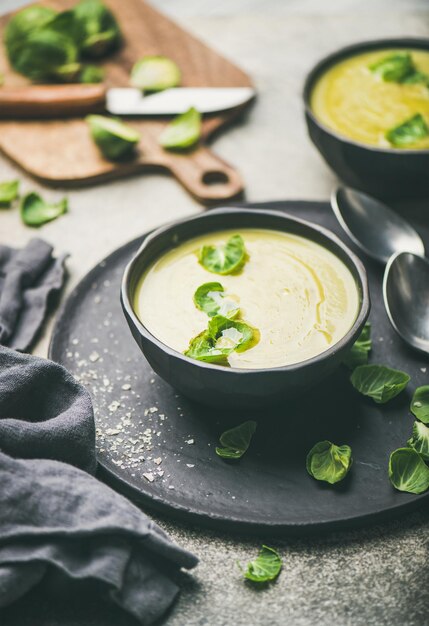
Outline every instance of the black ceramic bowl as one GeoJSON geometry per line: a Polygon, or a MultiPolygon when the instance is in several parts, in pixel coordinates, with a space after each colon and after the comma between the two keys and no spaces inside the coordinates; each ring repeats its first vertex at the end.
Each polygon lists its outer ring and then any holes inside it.
{"type": "Polygon", "coordinates": [[[381,198],[406,197],[426,197],[429,193],[429,150],[384,149],[360,143],[341,135],[323,124],[312,111],[310,104],[311,93],[318,79],[332,66],[349,57],[373,50],[395,48],[421,49],[429,51],[429,39],[397,38],[364,42],[345,47],[321,60],[311,71],[307,77],[304,88],[305,115],[309,134],[311,139],[327,163],[343,182],[350,186],[381,198]]]}
{"type": "Polygon", "coordinates": [[[147,237],[138,251],[125,270],[122,282],[121,303],[132,334],[155,372],[185,395],[205,404],[227,408],[255,408],[277,403],[308,388],[328,374],[337,366],[360,333],[369,313],[370,303],[365,269],[359,259],[334,235],[325,229],[276,211],[230,208],[222,208],[160,228],[147,237]],[[203,234],[224,229],[239,230],[244,228],[260,228],[278,230],[303,236],[322,245],[342,260],[349,269],[356,281],[360,296],[360,308],[355,323],[342,339],[320,355],[296,364],[266,369],[241,369],[218,366],[189,358],[165,345],[151,334],[138,318],[133,309],[135,288],[143,272],[162,254],[185,241],[203,234]]]}

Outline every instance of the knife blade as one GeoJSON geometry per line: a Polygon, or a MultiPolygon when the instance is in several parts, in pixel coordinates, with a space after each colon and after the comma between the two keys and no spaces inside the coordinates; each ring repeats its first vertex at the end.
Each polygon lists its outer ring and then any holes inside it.
{"type": "Polygon", "coordinates": [[[0,117],[9,119],[39,117],[65,117],[106,110],[112,114],[132,116],[176,115],[185,111],[193,106],[202,113],[215,113],[235,108],[243,105],[255,97],[255,91],[250,87],[224,88],[195,88],[191,87],[175,88],[153,94],[147,95],[134,88],[113,88],[107,89],[102,85],[91,85],[71,84],[69,85],[38,85],[13,88],[3,87],[0,91],[0,117]]]}
{"type": "Polygon", "coordinates": [[[139,116],[152,115],[175,115],[187,111],[190,107],[194,107],[202,114],[216,113],[243,105],[255,96],[255,92],[251,87],[233,88],[183,88],[173,88],[153,94],[146,95],[136,88],[112,88],[107,91],[106,98],[106,110],[115,115],[135,115],[139,116]]]}

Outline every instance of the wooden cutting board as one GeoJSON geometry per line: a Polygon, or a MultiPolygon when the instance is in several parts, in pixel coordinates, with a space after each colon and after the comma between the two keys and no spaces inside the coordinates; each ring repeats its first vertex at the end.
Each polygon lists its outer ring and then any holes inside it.
{"type": "MultiPolygon", "coordinates": [[[[141,139],[135,159],[126,163],[116,164],[104,159],[90,137],[87,125],[83,119],[21,120],[0,121],[0,150],[30,174],[44,182],[56,185],[82,185],[156,169],[170,172],[195,198],[204,203],[230,199],[239,195],[243,189],[242,179],[237,171],[214,154],[204,144],[214,133],[240,115],[245,107],[241,107],[234,110],[206,118],[203,122],[203,141],[197,148],[184,154],[165,151],[158,145],[158,137],[167,122],[154,119],[128,119],[129,123],[141,133],[141,139]]],[[[104,0],[116,16],[124,37],[122,48],[99,63],[106,71],[106,86],[129,86],[129,75],[134,62],[143,56],[161,54],[172,58],[182,70],[182,86],[245,87],[253,85],[245,73],[166,17],[141,0],[104,0]]],[[[11,70],[5,53],[4,46],[0,44],[0,70],[4,75],[4,87],[29,84],[28,80],[11,70]]],[[[61,10],[72,7],[78,0],[42,0],[42,4],[61,10]]],[[[3,30],[11,14],[0,18],[0,39],[3,39],[3,30]]]]}

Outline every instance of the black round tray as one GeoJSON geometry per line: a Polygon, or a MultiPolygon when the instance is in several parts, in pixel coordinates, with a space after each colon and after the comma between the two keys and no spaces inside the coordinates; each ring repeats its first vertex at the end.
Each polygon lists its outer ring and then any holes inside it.
{"type": "MultiPolygon", "coordinates": [[[[412,389],[428,382],[429,361],[411,350],[396,336],[385,314],[381,293],[382,270],[366,260],[372,300],[371,317],[373,342],[372,361],[408,371],[412,378],[409,390],[382,407],[356,393],[348,380],[349,373],[344,367],[302,397],[276,410],[268,408],[258,413],[229,413],[200,406],[181,396],[154,374],[132,338],[119,303],[120,282],[124,267],[142,241],[140,237],[117,250],[94,268],[73,291],[59,314],[51,340],[50,357],[66,366],[89,390],[92,396],[96,415],[98,459],[102,470],[115,487],[143,504],[212,526],[254,531],[305,532],[343,526],[387,517],[410,509],[428,499],[429,493],[418,496],[395,491],[388,480],[387,467],[390,451],[407,444],[413,421],[408,409],[412,389]],[[316,481],[307,474],[305,467],[306,454],[313,444],[322,439],[352,446],[354,465],[347,479],[333,487],[316,481]],[[257,430],[247,454],[239,462],[226,462],[215,454],[219,433],[246,419],[258,420],[257,430]]],[[[351,245],[336,222],[327,203],[290,201],[253,205],[278,209],[328,227],[351,245]]],[[[418,228],[429,245],[429,232],[418,228]]]]}

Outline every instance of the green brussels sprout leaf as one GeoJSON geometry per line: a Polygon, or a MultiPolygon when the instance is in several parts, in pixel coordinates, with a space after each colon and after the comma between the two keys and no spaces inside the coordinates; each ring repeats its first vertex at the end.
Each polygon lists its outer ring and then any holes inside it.
{"type": "Polygon", "coordinates": [[[91,57],[100,57],[117,47],[120,43],[122,38],[118,24],[113,14],[108,7],[98,0],[83,0],[74,7],[73,11],[80,26],[81,34],[81,51],[83,55],[91,57]]]}
{"type": "Polygon", "coordinates": [[[173,119],[165,128],[162,132],[159,138],[159,142],[161,146],[167,149],[184,149],[189,148],[199,141],[201,133],[201,114],[192,106],[189,110],[173,119]]]}
{"type": "Polygon", "coordinates": [[[418,387],[415,391],[411,402],[410,409],[417,419],[426,424],[429,424],[429,385],[427,385],[418,387]]]}
{"type": "Polygon", "coordinates": [[[196,307],[204,312],[210,317],[212,317],[219,314],[229,318],[233,318],[238,314],[239,310],[237,303],[233,300],[226,297],[225,298],[223,286],[217,282],[209,282],[202,285],[196,290],[193,298],[196,307]]]}
{"type": "Polygon", "coordinates": [[[23,197],[20,209],[22,221],[28,226],[37,227],[55,219],[61,215],[67,212],[68,206],[67,198],[63,198],[60,202],[51,204],[46,203],[39,194],[32,192],[23,197]]]}
{"type": "Polygon", "coordinates": [[[90,84],[99,83],[103,81],[105,76],[104,70],[100,67],[92,65],[87,65],[82,68],[79,77],[79,82],[84,83],[90,84]]]}
{"type": "Polygon", "coordinates": [[[421,114],[418,113],[399,125],[387,131],[386,136],[387,140],[395,147],[406,147],[416,143],[429,135],[429,128],[425,120],[421,114]]]}
{"type": "Polygon", "coordinates": [[[316,443],[308,454],[306,461],[306,467],[309,474],[317,480],[329,482],[329,484],[334,484],[344,479],[352,465],[352,449],[347,445],[338,446],[326,440],[316,443]]]}
{"type": "Polygon", "coordinates": [[[377,404],[383,404],[396,397],[399,393],[405,389],[411,377],[404,372],[381,365],[363,365],[357,367],[353,372],[350,379],[352,384],[358,392],[366,396],[371,397],[377,404]]]}
{"type": "Polygon", "coordinates": [[[175,87],[180,84],[181,76],[179,68],[176,63],[167,57],[163,56],[146,56],[135,63],[131,72],[131,84],[136,88],[147,91],[160,91],[175,87]]]}
{"type": "Polygon", "coordinates": [[[394,54],[388,55],[370,66],[369,69],[375,74],[379,76],[386,82],[403,82],[407,76],[415,72],[415,67],[410,53],[406,52],[400,52],[394,54]]]}
{"type": "Polygon", "coordinates": [[[390,480],[393,486],[400,491],[417,494],[425,492],[429,487],[429,470],[422,457],[414,448],[399,448],[390,455],[388,471],[390,480]]]}
{"type": "Polygon", "coordinates": [[[264,583],[276,579],[280,572],[282,567],[282,560],[276,550],[265,545],[263,545],[257,558],[249,563],[245,571],[239,566],[245,578],[253,582],[264,583]]]}
{"type": "Polygon", "coordinates": [[[86,119],[93,139],[105,157],[111,160],[118,160],[129,157],[132,155],[140,139],[139,133],[129,126],[123,123],[119,119],[97,115],[89,115],[86,119]]]}
{"type": "Polygon", "coordinates": [[[244,322],[225,317],[221,315],[216,315],[209,320],[207,331],[214,343],[216,348],[234,350],[237,352],[243,352],[255,346],[260,341],[260,335],[259,331],[244,322]]]}
{"type": "Polygon", "coordinates": [[[10,18],[6,26],[4,36],[4,40],[9,58],[13,65],[13,60],[16,49],[20,48],[30,32],[34,31],[42,27],[56,16],[57,12],[51,8],[35,4],[23,9],[10,18]]]}
{"type": "Polygon", "coordinates": [[[213,246],[203,246],[199,252],[199,263],[207,270],[213,273],[224,275],[235,273],[241,270],[247,258],[244,242],[241,236],[237,234],[230,237],[225,245],[213,246]]]}
{"type": "Polygon", "coordinates": [[[205,362],[221,365],[228,365],[227,357],[232,352],[233,348],[217,348],[215,343],[206,330],[195,337],[191,340],[188,349],[183,353],[188,357],[205,362]]]}
{"type": "Polygon", "coordinates": [[[424,460],[429,461],[429,427],[419,421],[415,421],[413,425],[412,437],[407,441],[408,446],[412,448],[418,452],[422,456],[424,460]]]}
{"type": "Polygon", "coordinates": [[[14,200],[18,197],[19,193],[19,180],[13,180],[11,181],[7,181],[0,183],[0,207],[9,207],[14,200]]]}
{"type": "Polygon", "coordinates": [[[344,358],[343,363],[352,370],[359,365],[365,365],[368,361],[368,355],[372,348],[371,331],[371,324],[367,322],[364,327],[359,337],[350,350],[347,356],[344,358]]]}
{"type": "Polygon", "coordinates": [[[254,420],[249,420],[236,427],[226,431],[221,435],[219,440],[222,447],[216,447],[216,454],[222,458],[231,459],[238,459],[242,457],[249,447],[252,437],[256,429],[257,424],[254,420]]]}

